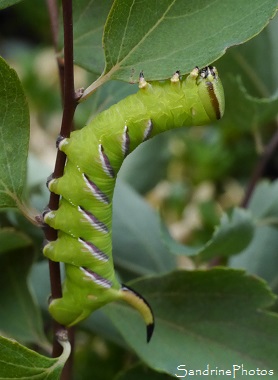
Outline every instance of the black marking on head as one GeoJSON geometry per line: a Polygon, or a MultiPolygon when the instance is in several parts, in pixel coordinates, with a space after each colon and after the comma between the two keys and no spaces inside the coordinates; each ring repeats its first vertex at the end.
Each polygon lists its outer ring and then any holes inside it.
{"type": "Polygon", "coordinates": [[[220,119],[221,117],[221,112],[219,103],[218,99],[214,90],[214,86],[213,81],[218,79],[217,78],[217,72],[213,66],[207,66],[201,69],[198,68],[199,74],[206,82],[205,82],[210,99],[213,108],[215,112],[216,119],[220,119]]]}
{"type": "Polygon", "coordinates": [[[93,244],[94,243],[88,242],[80,238],[78,238],[78,240],[93,256],[94,257],[99,260],[104,262],[108,262],[109,260],[109,259],[108,255],[107,255],[93,244]]]}
{"type": "Polygon", "coordinates": [[[214,78],[218,77],[216,75],[215,68],[212,66],[207,66],[201,69],[200,69],[196,66],[197,70],[198,68],[199,74],[200,76],[205,79],[209,76],[211,75],[214,78]]]}
{"type": "Polygon", "coordinates": [[[108,233],[109,231],[108,227],[102,222],[93,215],[93,214],[79,206],[78,205],[78,209],[85,218],[95,229],[103,233],[108,233]]]}
{"type": "Polygon", "coordinates": [[[91,180],[90,180],[86,174],[82,173],[82,175],[86,184],[86,185],[91,191],[96,199],[108,205],[110,202],[110,201],[107,195],[101,191],[97,185],[91,180]]]}
{"type": "Polygon", "coordinates": [[[115,174],[108,157],[105,153],[104,150],[104,146],[103,148],[102,144],[99,144],[99,153],[102,167],[104,171],[109,177],[114,178],[115,176],[115,174]]]}
{"type": "Polygon", "coordinates": [[[149,139],[153,129],[153,124],[151,119],[149,119],[147,123],[147,125],[144,131],[143,140],[143,142],[149,139]]]}
{"type": "Polygon", "coordinates": [[[207,66],[201,69],[198,68],[199,74],[202,78],[207,78],[208,74],[208,68],[207,66]]]}
{"type": "Polygon", "coordinates": [[[80,268],[88,277],[92,279],[94,283],[103,287],[107,289],[111,288],[112,287],[112,283],[108,280],[102,277],[89,269],[84,267],[80,267],[80,268]]]}
{"type": "Polygon", "coordinates": [[[121,146],[122,152],[124,157],[126,157],[129,152],[130,140],[129,134],[128,132],[128,128],[125,124],[124,131],[122,137],[122,142],[121,146]]]}

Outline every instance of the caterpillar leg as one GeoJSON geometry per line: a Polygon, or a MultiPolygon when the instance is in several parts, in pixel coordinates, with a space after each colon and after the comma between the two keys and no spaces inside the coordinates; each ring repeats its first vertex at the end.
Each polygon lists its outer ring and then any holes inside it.
{"type": "Polygon", "coordinates": [[[88,317],[92,312],[113,301],[125,301],[139,312],[145,321],[147,330],[147,342],[150,341],[154,328],[154,317],[151,308],[145,299],[139,294],[125,285],[122,285],[114,278],[110,281],[87,268],[83,267],[78,267],[74,265],[65,264],[66,276],[63,286],[63,297],[50,301],[49,310],[54,319],[63,325],[70,327],[80,322],[88,317]]]}
{"type": "Polygon", "coordinates": [[[138,293],[133,290],[127,286],[123,285],[119,292],[120,292],[120,299],[121,299],[129,304],[139,312],[144,320],[146,325],[147,333],[147,342],[149,342],[152,336],[154,329],[155,324],[154,320],[154,316],[151,308],[147,301],[138,293]]]}
{"type": "Polygon", "coordinates": [[[113,301],[119,300],[119,290],[121,289],[121,285],[112,277],[111,281],[106,278],[101,276],[87,268],[83,267],[78,267],[74,265],[66,264],[65,266],[66,276],[63,283],[62,298],[51,300],[49,307],[49,311],[53,318],[63,325],[70,327],[80,322],[88,317],[92,312],[113,301]]]}

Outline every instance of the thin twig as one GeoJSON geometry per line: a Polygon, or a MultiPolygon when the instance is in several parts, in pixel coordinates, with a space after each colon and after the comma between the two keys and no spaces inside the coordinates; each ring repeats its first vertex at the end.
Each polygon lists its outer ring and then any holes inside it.
{"type": "MultiPolygon", "coordinates": [[[[54,262],[49,259],[49,272],[50,276],[51,296],[52,299],[59,298],[62,296],[61,280],[60,267],[59,263],[54,262]]],[[[53,43],[55,51],[57,53],[58,29],[58,11],[57,4],[56,0],[47,0],[48,11],[49,13],[52,36],[53,43]]],[[[56,338],[56,334],[60,328],[60,325],[53,320],[53,333],[54,337],[53,341],[52,356],[56,357],[60,355],[62,351],[61,345],[57,342],[56,338]]],[[[57,231],[45,225],[44,232],[46,240],[51,241],[55,240],[57,237],[57,231]]],[[[48,207],[52,209],[57,209],[58,207],[59,197],[54,195],[55,194],[50,193],[50,197],[48,207]]],[[[64,83],[64,76],[62,75],[62,71],[59,70],[60,83],[64,83]]],[[[58,157],[57,156],[55,166],[56,166],[58,161],[58,157]]],[[[59,68],[59,62],[58,65],[59,68]]]]}
{"type": "Polygon", "coordinates": [[[257,183],[260,179],[262,176],[266,166],[268,162],[277,148],[278,148],[278,129],[268,144],[265,148],[263,153],[258,162],[254,170],[246,190],[245,195],[241,203],[242,207],[246,208],[252,195],[257,183]]]}
{"type": "MultiPolygon", "coordinates": [[[[73,37],[72,14],[72,0],[62,0],[63,18],[64,40],[64,62],[57,57],[62,94],[63,104],[63,114],[60,133],[61,137],[68,137],[72,129],[74,113],[76,108],[77,103],[75,98],[74,85],[73,54],[73,37]]],[[[59,298],[62,296],[60,270],[59,263],[55,263],[50,260],[49,263],[52,299],[59,298]]],[[[58,10],[56,0],[47,0],[48,7],[50,18],[53,42],[56,53],[58,52],[58,10]]],[[[57,178],[62,177],[66,160],[66,155],[62,152],[58,150],[53,174],[53,178],[57,178]]],[[[52,210],[57,210],[59,205],[59,196],[51,192],[49,201],[48,208],[52,210]]],[[[69,379],[72,365],[72,354],[64,368],[61,379],[69,379]]],[[[57,231],[47,226],[45,228],[45,238],[50,241],[57,239],[57,231]]],[[[55,357],[61,355],[61,346],[54,338],[53,347],[53,351],[52,355],[55,357]]],[[[61,327],[58,323],[54,322],[54,336],[61,327]]],[[[72,340],[73,342],[73,334],[71,334],[72,340]]]]}
{"type": "Polygon", "coordinates": [[[46,3],[47,3],[48,11],[48,12],[50,16],[51,36],[52,36],[53,44],[55,50],[57,53],[58,48],[58,44],[59,26],[59,14],[56,0],[47,0],[46,3]]]}
{"type": "Polygon", "coordinates": [[[60,85],[62,97],[63,100],[64,94],[64,90],[63,86],[64,82],[64,63],[63,58],[60,57],[59,52],[58,40],[59,32],[59,14],[57,4],[57,0],[46,0],[48,11],[50,18],[51,33],[53,44],[54,50],[55,50],[58,69],[59,75],[60,85]]]}

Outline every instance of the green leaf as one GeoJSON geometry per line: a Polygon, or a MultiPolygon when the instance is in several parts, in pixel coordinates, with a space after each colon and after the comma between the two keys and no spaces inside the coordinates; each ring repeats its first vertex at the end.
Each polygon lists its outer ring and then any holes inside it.
{"type": "Polygon", "coordinates": [[[201,248],[200,247],[196,248],[185,245],[172,238],[167,228],[162,223],[161,225],[162,239],[164,243],[171,253],[175,254],[176,255],[180,255],[195,256],[201,248]]]}
{"type": "Polygon", "coordinates": [[[23,0],[0,0],[0,10],[8,7],[18,3],[22,1],[23,0]]]}
{"type": "Polygon", "coordinates": [[[216,268],[206,271],[179,271],[164,276],[143,280],[132,284],[133,288],[140,292],[152,306],[156,321],[156,326],[152,340],[147,345],[143,322],[137,312],[125,305],[116,304],[110,305],[104,309],[127,341],[140,357],[145,362],[154,369],[175,375],[178,365],[185,363],[188,369],[205,369],[208,363],[211,368],[231,369],[234,364],[243,364],[245,369],[254,369],[258,368],[278,371],[278,365],[277,361],[278,353],[277,341],[278,337],[278,315],[264,310],[273,304],[275,297],[263,281],[252,276],[248,276],[242,271],[220,268],[216,268]]]}
{"type": "Polygon", "coordinates": [[[91,314],[88,318],[81,323],[80,327],[88,331],[92,334],[99,336],[110,342],[112,342],[121,347],[128,348],[122,336],[114,325],[109,317],[104,313],[102,309],[99,309],[91,314]]]}
{"type": "MultiPolygon", "coordinates": [[[[27,277],[34,258],[33,250],[30,245],[26,247],[23,242],[22,248],[15,251],[9,251],[8,253],[0,255],[1,274],[0,279],[0,286],[1,290],[0,297],[0,329],[4,334],[24,342],[31,343],[36,343],[38,346],[43,347],[48,345],[44,334],[40,312],[27,283],[27,277]]],[[[20,234],[14,234],[14,239],[20,241],[20,234]]]]}
{"type": "Polygon", "coordinates": [[[69,356],[70,352],[70,344],[66,341],[61,343],[63,347],[63,354],[58,358],[49,358],[41,355],[21,345],[17,342],[0,336],[0,380],[25,379],[29,379],[44,380],[42,379],[53,380],[60,379],[61,372],[65,363],[69,356]]]}
{"type": "Polygon", "coordinates": [[[182,245],[172,239],[165,229],[163,231],[163,238],[170,251],[175,254],[192,256],[199,255],[200,259],[205,261],[217,257],[224,257],[240,253],[242,251],[249,245],[253,237],[255,226],[250,213],[243,209],[235,208],[229,217],[228,214],[223,214],[220,221],[220,225],[216,227],[215,231],[211,239],[202,247],[195,248],[182,245]]]}
{"type": "Polygon", "coordinates": [[[47,310],[47,301],[49,297],[51,291],[50,287],[49,274],[49,265],[47,260],[44,260],[37,262],[32,266],[29,278],[30,279],[30,283],[34,291],[34,293],[41,309],[46,310],[47,310]]]}
{"type": "Polygon", "coordinates": [[[236,254],[240,252],[247,247],[253,238],[254,226],[250,213],[243,209],[235,208],[230,217],[226,214],[221,217],[220,224],[216,229],[211,239],[198,253],[202,260],[207,260],[216,257],[224,257],[236,254]]]}
{"type": "Polygon", "coordinates": [[[278,291],[278,275],[277,271],[278,265],[278,257],[277,253],[278,241],[278,232],[277,227],[263,225],[256,228],[254,237],[251,244],[239,255],[230,258],[229,265],[234,268],[240,268],[244,269],[248,272],[261,277],[267,281],[273,290],[278,291]]]}
{"type": "Polygon", "coordinates": [[[276,50],[278,27],[278,19],[276,16],[259,35],[242,45],[232,47],[218,62],[217,66],[221,71],[221,79],[223,79],[226,73],[232,73],[241,77],[244,86],[249,93],[256,97],[261,97],[268,98],[277,90],[278,80],[278,76],[275,68],[278,62],[278,56],[276,50]]]}
{"type": "Polygon", "coordinates": [[[243,131],[249,131],[253,128],[264,124],[274,119],[277,114],[278,100],[278,91],[273,96],[265,98],[258,98],[250,95],[242,83],[242,78],[238,76],[229,75],[224,82],[225,88],[229,88],[229,91],[226,91],[227,94],[226,99],[226,104],[227,104],[224,121],[221,124],[229,126],[232,124],[243,131]],[[233,111],[237,108],[237,112],[233,111]]]}
{"type": "MultiPolygon", "coordinates": [[[[229,90],[225,92],[225,101],[226,105],[224,118],[220,120],[221,131],[229,135],[234,135],[233,131],[240,136],[260,125],[264,126],[266,122],[276,117],[277,111],[277,99],[278,77],[276,68],[278,64],[278,56],[276,50],[278,27],[278,19],[276,16],[262,32],[257,36],[243,45],[232,47],[217,63],[217,67],[220,73],[224,88],[229,90]],[[237,112],[233,112],[236,108],[237,112]]],[[[265,133],[265,128],[261,131],[265,133]]],[[[234,146],[235,144],[234,137],[233,139],[234,146]]]]}
{"type": "Polygon", "coordinates": [[[276,217],[278,223],[278,180],[271,183],[268,181],[262,181],[257,185],[255,190],[252,195],[251,199],[249,203],[248,208],[256,218],[260,220],[260,221],[265,220],[265,223],[268,219],[270,222],[275,220],[276,217]]]}
{"type": "Polygon", "coordinates": [[[143,380],[141,379],[148,380],[169,380],[174,379],[170,376],[166,374],[156,372],[145,366],[141,365],[137,365],[127,370],[122,371],[118,376],[116,376],[115,380],[131,380],[129,379],[136,380],[143,380]]]}
{"type": "MultiPolygon", "coordinates": [[[[142,68],[149,79],[162,79],[169,78],[175,69],[179,69],[184,73],[188,72],[197,64],[202,66],[215,60],[222,55],[227,47],[244,42],[260,32],[274,14],[276,5],[272,0],[245,1],[237,0],[233,2],[220,0],[214,2],[208,5],[206,0],[195,2],[185,2],[181,0],[163,0],[158,3],[146,1],[129,1],[124,2],[120,1],[115,2],[107,20],[103,37],[107,63],[105,71],[111,73],[114,78],[126,80],[137,79],[139,72],[142,68]]],[[[102,35],[104,23],[112,3],[110,0],[98,0],[91,3],[86,0],[79,0],[74,8],[74,31],[75,63],[95,73],[102,73],[104,66],[104,55],[102,49],[102,35]]]]}
{"type": "Polygon", "coordinates": [[[217,0],[208,4],[207,0],[185,2],[181,0],[163,0],[158,3],[147,0],[139,1],[130,0],[126,1],[116,0],[109,14],[105,27],[103,39],[106,61],[105,73],[111,77],[127,81],[131,79],[137,80],[140,70],[144,70],[147,79],[151,80],[169,78],[175,70],[179,69],[183,73],[187,73],[196,65],[203,66],[214,61],[222,55],[228,47],[242,43],[259,33],[266,25],[270,19],[275,14],[277,5],[273,0],[255,0],[251,1],[233,0],[217,0]]]}
{"type": "Polygon", "coordinates": [[[76,64],[95,73],[99,74],[103,71],[104,65],[104,56],[102,44],[102,37],[105,21],[113,2],[112,0],[97,0],[93,1],[83,0],[73,1],[73,14],[74,36],[74,42],[75,64],[76,64]]]}
{"type": "Polygon", "coordinates": [[[0,154],[0,207],[16,207],[16,199],[20,199],[26,179],[26,167],[29,139],[29,115],[28,108],[22,86],[15,71],[9,67],[4,60],[0,57],[0,143],[1,147],[0,154]]]}
{"type": "Polygon", "coordinates": [[[278,276],[277,272],[278,262],[277,248],[278,244],[278,206],[278,182],[277,180],[271,183],[264,181],[258,184],[249,203],[248,208],[257,220],[257,225],[253,239],[250,245],[239,255],[231,258],[229,262],[230,266],[237,268],[243,268],[249,272],[257,275],[265,279],[273,289],[278,290],[278,276]]]}
{"type": "Polygon", "coordinates": [[[77,109],[76,113],[78,126],[82,127],[86,124],[99,113],[107,109],[112,105],[116,103],[129,95],[133,94],[138,91],[138,86],[123,82],[115,81],[111,80],[99,88],[97,92],[95,92],[93,97],[89,98],[86,102],[81,103],[77,109]]]}
{"type": "Polygon", "coordinates": [[[0,230],[0,254],[15,250],[29,247],[30,248],[32,246],[32,242],[28,236],[21,232],[19,232],[12,228],[4,228],[0,230]]]}
{"type": "Polygon", "coordinates": [[[170,133],[166,132],[159,135],[154,138],[139,145],[134,152],[125,159],[121,168],[118,178],[126,182],[138,192],[143,194],[151,190],[160,180],[164,178],[167,170],[167,164],[170,157],[170,153],[168,148],[169,144],[169,139],[170,133]]]}
{"type": "Polygon", "coordinates": [[[174,257],[170,255],[164,244],[161,242],[160,225],[159,217],[143,199],[127,185],[121,181],[117,181],[113,203],[113,254],[117,270],[131,272],[133,278],[148,274],[161,273],[166,272],[176,267],[174,257]]]}

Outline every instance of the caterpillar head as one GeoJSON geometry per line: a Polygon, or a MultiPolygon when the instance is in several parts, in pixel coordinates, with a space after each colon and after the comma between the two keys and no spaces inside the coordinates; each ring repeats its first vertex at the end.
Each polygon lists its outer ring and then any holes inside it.
{"type": "Polygon", "coordinates": [[[224,112],[225,105],[224,92],[216,67],[208,66],[200,70],[198,67],[194,70],[198,70],[197,84],[198,86],[198,93],[207,114],[211,120],[219,119],[223,116],[224,112]]]}

